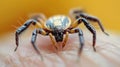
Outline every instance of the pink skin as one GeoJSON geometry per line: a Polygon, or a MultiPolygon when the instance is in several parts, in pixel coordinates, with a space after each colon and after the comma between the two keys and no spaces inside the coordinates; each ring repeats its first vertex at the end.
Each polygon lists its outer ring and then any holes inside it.
{"type": "MultiPolygon", "coordinates": [[[[115,42],[115,45],[112,41],[112,39],[116,39],[115,36],[111,36],[112,38],[111,40],[111,38],[104,35],[98,34],[101,35],[97,37],[97,42],[96,46],[97,52],[94,52],[92,48],[92,36],[87,32],[88,33],[84,33],[85,41],[85,45],[83,49],[82,53],[78,61],[78,56],[77,54],[79,46],[79,43],[77,34],[75,34],[69,35],[69,38],[65,47],[65,48],[62,49],[60,45],[63,43],[59,43],[57,44],[59,48],[56,50],[49,37],[40,35],[38,35],[36,43],[41,52],[41,53],[43,57],[43,61],[41,61],[41,59],[37,53],[36,53],[31,44],[29,40],[31,39],[28,39],[23,42],[20,40],[20,44],[17,51],[12,53],[9,53],[9,54],[6,59],[5,57],[4,63],[5,67],[119,67],[120,65],[120,60],[118,60],[118,59],[120,55],[120,51],[119,53],[120,48],[115,42]],[[89,35],[91,36],[88,36],[89,35]]],[[[22,39],[29,36],[25,36],[24,38],[24,35],[19,38],[22,39]]],[[[16,46],[12,46],[13,49],[16,46]]]]}

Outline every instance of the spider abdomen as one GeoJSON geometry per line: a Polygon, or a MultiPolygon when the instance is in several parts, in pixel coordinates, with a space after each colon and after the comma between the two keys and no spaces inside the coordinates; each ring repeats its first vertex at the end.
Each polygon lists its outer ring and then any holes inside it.
{"type": "Polygon", "coordinates": [[[51,17],[46,21],[46,25],[48,29],[52,30],[57,29],[63,29],[63,30],[68,28],[70,26],[71,22],[71,19],[70,21],[69,17],[62,15],[58,15],[51,17]]]}

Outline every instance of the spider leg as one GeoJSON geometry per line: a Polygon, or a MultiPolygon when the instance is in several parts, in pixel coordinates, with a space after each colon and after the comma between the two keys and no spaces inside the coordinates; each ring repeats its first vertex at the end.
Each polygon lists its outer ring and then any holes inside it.
{"type": "Polygon", "coordinates": [[[47,35],[47,33],[42,29],[37,29],[33,31],[32,36],[31,42],[35,50],[40,56],[43,61],[43,58],[41,54],[39,49],[38,48],[35,44],[37,36],[38,33],[43,35],[47,35]]]}
{"type": "Polygon", "coordinates": [[[100,20],[94,16],[88,15],[87,12],[86,14],[84,10],[80,9],[75,9],[70,11],[70,15],[76,18],[77,19],[81,17],[91,21],[97,22],[100,28],[104,34],[109,35],[109,34],[105,32],[104,28],[100,20]]]}
{"type": "Polygon", "coordinates": [[[34,13],[36,14],[31,14],[30,17],[30,19],[34,19],[38,21],[40,23],[37,23],[38,28],[40,26],[40,28],[46,28],[44,24],[45,21],[47,20],[44,14],[40,13],[34,13]],[[40,25],[40,24],[41,24],[42,25],[40,25]]]}
{"type": "Polygon", "coordinates": [[[81,13],[80,16],[87,19],[91,21],[97,22],[100,28],[104,34],[109,35],[109,34],[105,32],[104,28],[100,20],[97,18],[93,16],[88,15],[84,13],[81,13]]]}
{"type": "Polygon", "coordinates": [[[78,18],[77,20],[77,24],[76,22],[72,25],[71,26],[72,28],[71,29],[76,27],[77,26],[82,22],[84,23],[84,24],[87,28],[93,35],[93,47],[94,51],[96,51],[95,47],[96,41],[96,32],[93,26],[89,24],[89,22],[84,18],[78,18]]]}
{"type": "Polygon", "coordinates": [[[16,46],[16,47],[14,51],[16,51],[18,47],[19,43],[19,37],[18,37],[23,31],[27,29],[30,25],[31,24],[35,25],[37,21],[32,19],[31,19],[27,21],[26,21],[24,25],[17,29],[15,33],[16,46]]]}
{"type": "Polygon", "coordinates": [[[57,50],[56,42],[52,34],[50,32],[49,35],[53,44],[57,50]]]}
{"type": "Polygon", "coordinates": [[[80,44],[80,48],[78,54],[78,56],[80,56],[84,45],[84,40],[83,33],[81,29],[73,29],[68,32],[70,33],[78,33],[80,44]]]}
{"type": "Polygon", "coordinates": [[[62,46],[63,49],[64,47],[65,46],[68,39],[68,35],[69,35],[67,31],[66,33],[62,46]]]}

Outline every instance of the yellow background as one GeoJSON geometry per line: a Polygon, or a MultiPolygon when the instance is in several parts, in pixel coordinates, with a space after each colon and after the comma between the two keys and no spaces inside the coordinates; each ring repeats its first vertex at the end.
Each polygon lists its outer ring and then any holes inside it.
{"type": "MultiPolygon", "coordinates": [[[[13,31],[16,29],[12,26],[14,25],[15,26],[20,26],[18,22],[18,19],[19,21],[21,17],[22,18],[28,16],[29,14],[42,12],[43,13],[48,17],[55,14],[68,14],[68,13],[71,8],[78,7],[82,7],[86,9],[88,13],[89,13],[100,18],[104,26],[107,30],[110,30],[120,33],[120,0],[1,0],[0,3],[0,34],[2,34],[6,32],[13,31]]],[[[25,22],[20,22],[23,23],[25,22]]]]}

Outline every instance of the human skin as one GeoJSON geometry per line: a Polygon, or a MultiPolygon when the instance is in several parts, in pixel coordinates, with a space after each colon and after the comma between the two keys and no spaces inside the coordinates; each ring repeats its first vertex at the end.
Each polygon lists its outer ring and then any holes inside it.
{"type": "MultiPolygon", "coordinates": [[[[83,49],[82,54],[78,57],[79,42],[78,35],[79,34],[73,34],[69,35],[69,38],[65,47],[63,48],[61,48],[61,44],[63,43],[58,43],[58,50],[55,49],[54,45],[52,45],[50,38],[47,36],[38,35],[36,43],[37,47],[39,48],[41,53],[43,57],[43,60],[41,60],[40,55],[37,54],[32,46],[30,42],[30,35],[27,34],[30,32],[25,33],[20,36],[20,43],[18,48],[16,52],[14,52],[15,45],[14,40],[14,33],[10,34],[12,35],[10,38],[13,38],[5,43],[1,42],[1,44],[11,45],[8,48],[12,50],[8,50],[6,47],[4,50],[8,51],[8,54],[4,54],[4,55],[0,54],[1,55],[2,55],[1,60],[1,64],[0,65],[3,67],[118,67],[120,66],[120,62],[119,58],[120,54],[119,49],[120,51],[120,42],[119,44],[118,39],[120,39],[118,36],[114,35],[107,36],[100,32],[101,33],[97,33],[96,50],[98,51],[94,52],[92,46],[92,36],[90,32],[85,32],[86,30],[84,31],[85,45],[83,49]]],[[[4,37],[6,38],[5,39],[5,40],[9,38],[7,38],[6,37],[11,36],[9,35],[4,37]]]]}

